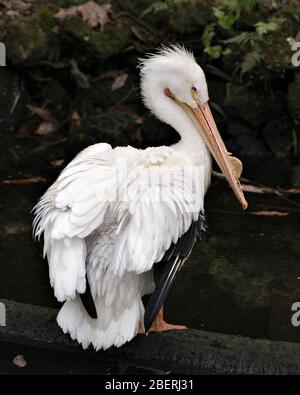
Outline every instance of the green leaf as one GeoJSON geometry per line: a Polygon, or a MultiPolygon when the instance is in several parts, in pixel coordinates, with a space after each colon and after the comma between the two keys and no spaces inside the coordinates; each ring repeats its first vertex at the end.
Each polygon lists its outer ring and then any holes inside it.
{"type": "Polygon", "coordinates": [[[160,1],[162,2],[156,2],[152,4],[147,8],[143,12],[140,17],[143,17],[150,13],[154,13],[155,14],[159,12],[168,10],[169,8],[169,7],[168,3],[164,2],[160,1]]]}
{"type": "Polygon", "coordinates": [[[232,55],[232,50],[230,48],[226,48],[226,49],[222,51],[222,56],[228,56],[232,55]]]}
{"type": "Polygon", "coordinates": [[[217,19],[217,21],[218,25],[227,30],[231,29],[234,22],[235,22],[236,18],[234,15],[230,14],[225,14],[225,12],[218,8],[214,7],[213,6],[213,11],[214,15],[217,19]]]}
{"type": "Polygon", "coordinates": [[[210,46],[214,33],[214,25],[212,24],[210,24],[206,26],[204,30],[201,38],[203,45],[205,48],[210,46]]]}
{"type": "Polygon", "coordinates": [[[262,56],[258,53],[253,51],[247,54],[246,55],[241,65],[241,73],[242,75],[247,72],[251,71],[255,66],[261,62],[262,56]]]}
{"type": "Polygon", "coordinates": [[[229,11],[235,15],[236,19],[238,19],[242,11],[244,11],[247,13],[249,13],[259,4],[260,0],[223,0],[222,4],[223,8],[227,8],[229,11]]]}
{"type": "Polygon", "coordinates": [[[224,44],[229,44],[244,45],[253,40],[254,38],[254,33],[244,32],[232,38],[231,38],[224,41],[226,43],[224,44]]]}
{"type": "Polygon", "coordinates": [[[260,0],[241,0],[240,3],[242,10],[247,11],[245,12],[249,13],[259,4],[260,0]]]}
{"type": "Polygon", "coordinates": [[[144,10],[140,17],[143,17],[148,14],[151,13],[155,14],[163,11],[167,11],[170,10],[175,7],[181,6],[188,2],[190,0],[166,0],[164,1],[158,1],[153,3],[148,7],[144,10]]]}
{"type": "Polygon", "coordinates": [[[261,37],[266,34],[279,30],[279,29],[285,20],[285,18],[279,18],[273,17],[267,22],[257,22],[255,25],[256,30],[257,34],[261,37]]]}
{"type": "Polygon", "coordinates": [[[218,45],[214,46],[210,46],[204,49],[204,52],[208,54],[210,58],[215,59],[219,59],[222,54],[222,46],[218,45]]]}

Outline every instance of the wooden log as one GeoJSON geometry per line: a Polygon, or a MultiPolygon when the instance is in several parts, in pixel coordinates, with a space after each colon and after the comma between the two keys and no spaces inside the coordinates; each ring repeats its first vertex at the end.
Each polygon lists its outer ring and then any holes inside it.
{"type": "MultiPolygon", "coordinates": [[[[242,337],[207,332],[195,329],[190,329],[186,331],[168,332],[159,334],[139,335],[131,342],[118,349],[114,348],[107,351],[101,351],[96,354],[102,359],[131,358],[142,363],[153,361],[160,366],[164,366],[170,369],[174,366],[187,373],[194,373],[208,371],[224,374],[264,374],[288,375],[300,373],[300,344],[242,337]]],[[[82,353],[96,353],[92,350],[83,351],[77,343],[70,340],[69,336],[63,334],[56,323],[57,310],[48,308],[19,303],[7,300],[0,300],[6,307],[6,326],[0,328],[0,341],[32,345],[54,349],[60,349],[82,353]]]]}

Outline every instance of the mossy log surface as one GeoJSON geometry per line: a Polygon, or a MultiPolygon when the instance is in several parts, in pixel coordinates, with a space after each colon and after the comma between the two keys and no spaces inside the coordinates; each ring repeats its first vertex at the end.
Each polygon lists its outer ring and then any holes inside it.
{"type": "MultiPolygon", "coordinates": [[[[296,344],[284,342],[275,342],[262,339],[258,340],[242,337],[219,334],[192,329],[186,331],[174,332],[168,332],[146,336],[137,336],[133,341],[119,349],[113,349],[98,352],[99,357],[103,358],[122,357],[130,357],[138,361],[156,361],[166,366],[175,365],[193,371],[202,369],[225,374],[300,374],[300,344],[296,344]]],[[[7,310],[7,326],[0,328],[0,340],[24,344],[38,345],[47,348],[72,350],[78,352],[83,352],[80,346],[62,333],[56,323],[57,310],[43,307],[28,305],[7,300],[3,300],[7,310]]],[[[87,353],[94,352],[88,349],[87,353]]]]}

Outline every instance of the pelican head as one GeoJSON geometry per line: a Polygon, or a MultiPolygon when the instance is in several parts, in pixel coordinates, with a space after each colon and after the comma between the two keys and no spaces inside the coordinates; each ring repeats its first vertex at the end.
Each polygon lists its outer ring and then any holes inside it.
{"type": "Polygon", "coordinates": [[[150,55],[145,59],[141,59],[140,63],[141,83],[141,92],[145,104],[151,111],[156,116],[162,121],[167,123],[179,131],[195,129],[195,126],[210,152],[215,159],[243,208],[246,209],[248,205],[243,193],[239,182],[239,178],[242,172],[242,163],[227,151],[214,120],[208,103],[209,99],[207,85],[205,75],[202,69],[197,63],[192,53],[180,46],[173,46],[169,47],[162,47],[157,54],[150,55]],[[192,121],[192,129],[190,126],[192,121]]]}

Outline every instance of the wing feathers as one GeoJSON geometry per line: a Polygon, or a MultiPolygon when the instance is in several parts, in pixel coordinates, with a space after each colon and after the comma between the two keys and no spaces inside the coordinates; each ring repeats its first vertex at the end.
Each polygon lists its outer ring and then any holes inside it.
{"type": "Polygon", "coordinates": [[[80,298],[84,307],[91,318],[96,319],[97,319],[97,312],[94,301],[92,296],[90,287],[89,282],[87,276],[86,277],[86,288],[84,293],[80,294],[80,298]]]}
{"type": "Polygon", "coordinates": [[[160,273],[160,277],[156,284],[156,288],[154,292],[150,297],[147,304],[145,311],[144,320],[144,325],[145,333],[148,333],[150,328],[156,317],[160,309],[165,301],[171,286],[175,278],[176,274],[180,268],[182,264],[182,260],[178,255],[173,261],[169,261],[166,265],[162,266],[164,270],[160,273]]]}
{"type": "Polygon", "coordinates": [[[36,217],[34,222],[35,234],[38,238],[44,232],[45,245],[44,250],[48,256],[50,271],[51,283],[59,300],[71,298],[77,293],[85,291],[85,270],[86,248],[85,239],[105,225],[106,217],[118,224],[113,256],[108,264],[115,276],[120,277],[127,272],[143,273],[150,270],[156,262],[162,259],[169,248],[176,249],[172,245],[187,231],[203,207],[204,185],[200,184],[205,177],[194,171],[194,167],[187,157],[180,154],[169,147],[150,148],[143,151],[129,147],[113,149],[105,144],[100,144],[84,150],[70,163],[42,198],[36,208],[36,217]]]}
{"type": "Polygon", "coordinates": [[[158,313],[163,304],[174,281],[176,275],[190,254],[195,243],[198,237],[202,237],[198,229],[204,229],[204,217],[202,213],[198,220],[193,222],[188,230],[184,235],[180,237],[176,244],[173,243],[165,254],[162,260],[154,265],[154,272],[155,290],[148,300],[145,311],[144,320],[144,324],[145,332],[148,332],[158,313]]]}

